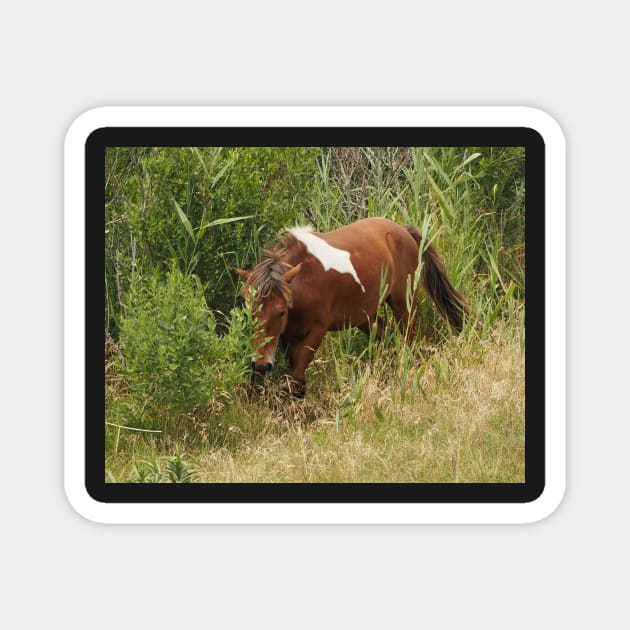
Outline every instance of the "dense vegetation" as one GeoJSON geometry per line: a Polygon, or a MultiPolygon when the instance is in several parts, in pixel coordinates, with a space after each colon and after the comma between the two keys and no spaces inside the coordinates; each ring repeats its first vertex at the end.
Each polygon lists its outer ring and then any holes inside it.
{"type": "Polygon", "coordinates": [[[524,151],[520,148],[469,147],[465,148],[111,148],[106,156],[106,468],[108,481],[522,481],[524,473],[524,151]],[[354,330],[328,334],[308,372],[309,392],[303,403],[284,398],[277,382],[283,368],[281,361],[263,387],[250,383],[252,305],[244,304],[232,267],[251,268],[282,227],[308,223],[323,232],[367,216],[382,216],[421,228],[440,251],[454,285],[467,296],[473,316],[457,338],[424,296],[418,314],[418,339],[406,341],[388,317],[387,333],[381,341],[354,330]]]}

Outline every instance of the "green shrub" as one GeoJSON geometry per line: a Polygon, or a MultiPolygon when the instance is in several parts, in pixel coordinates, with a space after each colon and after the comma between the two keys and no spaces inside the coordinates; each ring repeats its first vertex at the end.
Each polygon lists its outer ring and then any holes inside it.
{"type": "Polygon", "coordinates": [[[247,268],[259,259],[261,246],[270,242],[281,227],[304,221],[304,212],[310,206],[321,147],[110,147],[106,153],[105,221],[106,225],[106,328],[116,341],[133,271],[149,276],[154,271],[165,272],[169,262],[174,258],[182,271],[196,274],[204,281],[206,301],[212,308],[227,313],[235,304],[238,293],[237,282],[231,271],[232,266],[247,268]]]}
{"type": "Polygon", "coordinates": [[[121,321],[121,344],[130,394],[144,402],[143,423],[154,424],[159,419],[168,419],[184,414],[205,414],[216,415],[231,399],[236,388],[246,380],[247,365],[251,352],[251,313],[245,310],[233,309],[228,327],[222,335],[217,331],[216,316],[207,308],[202,285],[196,276],[186,276],[174,265],[163,280],[157,273],[146,279],[136,276],[132,279],[126,316],[121,321]]]}

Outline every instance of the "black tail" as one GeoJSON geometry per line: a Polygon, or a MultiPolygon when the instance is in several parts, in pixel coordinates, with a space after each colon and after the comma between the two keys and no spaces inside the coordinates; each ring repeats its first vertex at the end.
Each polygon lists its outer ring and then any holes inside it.
{"type": "MultiPolygon", "coordinates": [[[[422,278],[424,286],[433,301],[441,312],[458,332],[462,329],[464,316],[469,315],[469,309],[465,299],[452,285],[448,278],[444,264],[434,247],[429,245],[422,254],[423,264],[422,278]]],[[[422,241],[422,235],[418,229],[413,226],[407,226],[407,230],[420,246],[422,241]]]]}

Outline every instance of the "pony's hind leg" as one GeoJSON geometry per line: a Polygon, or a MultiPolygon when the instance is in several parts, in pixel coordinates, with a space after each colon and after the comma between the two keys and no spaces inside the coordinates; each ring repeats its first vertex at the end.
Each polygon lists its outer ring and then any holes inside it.
{"type": "Polygon", "coordinates": [[[411,314],[407,306],[408,282],[413,281],[418,262],[418,246],[413,236],[403,229],[401,233],[395,233],[387,234],[386,240],[392,260],[390,280],[391,288],[389,295],[386,300],[392,311],[400,329],[407,339],[414,339],[416,335],[416,324],[418,288],[414,290],[411,302],[411,314]]]}
{"type": "Polygon", "coordinates": [[[413,295],[411,315],[407,308],[406,292],[402,294],[399,292],[392,292],[386,300],[392,311],[402,333],[408,339],[414,339],[416,335],[416,309],[415,307],[417,295],[413,295]]]}
{"type": "Polygon", "coordinates": [[[369,336],[373,325],[376,324],[376,336],[378,339],[382,339],[385,333],[385,321],[383,317],[377,316],[375,321],[371,321],[369,320],[356,327],[358,328],[369,336]]]}

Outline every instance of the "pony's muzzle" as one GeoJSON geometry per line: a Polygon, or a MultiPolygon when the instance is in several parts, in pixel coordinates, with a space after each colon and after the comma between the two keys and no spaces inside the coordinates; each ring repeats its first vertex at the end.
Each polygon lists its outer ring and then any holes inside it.
{"type": "Polygon", "coordinates": [[[269,372],[273,368],[273,364],[270,362],[264,362],[258,363],[252,360],[251,367],[254,372],[262,376],[269,372]]]}

